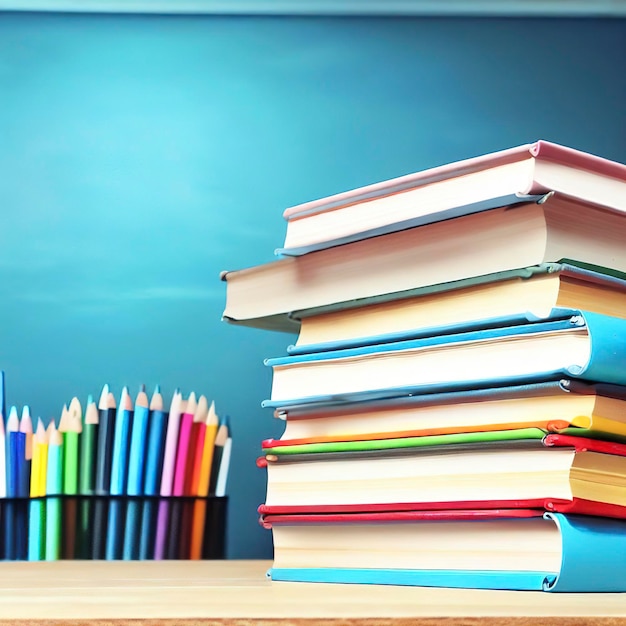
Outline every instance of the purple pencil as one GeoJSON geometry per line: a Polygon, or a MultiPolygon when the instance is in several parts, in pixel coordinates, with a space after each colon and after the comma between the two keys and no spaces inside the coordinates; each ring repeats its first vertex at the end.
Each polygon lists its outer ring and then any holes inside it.
{"type": "Polygon", "coordinates": [[[167,543],[167,539],[169,519],[169,503],[167,499],[161,499],[159,503],[156,526],[154,556],[154,560],[163,560],[165,557],[165,552],[167,543]]]}

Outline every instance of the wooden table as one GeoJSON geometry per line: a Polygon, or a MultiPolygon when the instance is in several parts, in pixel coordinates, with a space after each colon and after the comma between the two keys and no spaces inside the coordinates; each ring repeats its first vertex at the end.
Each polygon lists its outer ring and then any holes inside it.
{"type": "Polygon", "coordinates": [[[264,561],[192,561],[130,562],[61,561],[49,563],[5,562],[0,564],[0,624],[13,623],[66,624],[68,620],[80,620],[74,624],[167,624],[181,626],[196,624],[295,624],[300,622],[350,625],[358,623],[387,624],[394,618],[393,624],[517,624],[609,624],[626,623],[626,594],[552,594],[548,593],[434,589],[403,587],[284,583],[267,581],[265,572],[271,563],[264,561]]]}

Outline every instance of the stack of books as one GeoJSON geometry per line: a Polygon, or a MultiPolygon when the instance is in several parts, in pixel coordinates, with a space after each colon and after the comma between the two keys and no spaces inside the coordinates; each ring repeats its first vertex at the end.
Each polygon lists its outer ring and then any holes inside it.
{"type": "Polygon", "coordinates": [[[539,142],[435,168],[287,209],[287,235],[276,262],[222,274],[226,284],[226,321],[298,334],[285,355],[267,360],[274,373],[270,398],[263,403],[286,423],[281,439],[265,441],[259,463],[269,472],[266,502],[259,508],[262,523],[274,533],[272,580],[416,585],[554,591],[626,591],[626,339],[626,166],[552,143],[539,142]]]}

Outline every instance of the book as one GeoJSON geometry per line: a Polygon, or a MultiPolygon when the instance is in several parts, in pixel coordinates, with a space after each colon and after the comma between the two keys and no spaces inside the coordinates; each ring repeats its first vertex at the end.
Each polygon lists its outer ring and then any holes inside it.
{"type": "Polygon", "coordinates": [[[266,363],[273,371],[271,398],[273,402],[285,402],[295,398],[309,398],[420,385],[431,391],[447,391],[552,380],[568,377],[619,385],[626,385],[626,320],[583,311],[559,319],[526,323],[399,341],[307,354],[266,359],[266,363]]]}
{"type": "Polygon", "coordinates": [[[586,383],[571,378],[525,385],[515,385],[439,393],[423,393],[420,387],[396,389],[381,397],[367,392],[356,393],[349,397],[297,401],[285,406],[278,403],[264,402],[265,406],[275,406],[274,417],[284,420],[285,426],[280,439],[267,439],[262,442],[262,448],[334,441],[346,441],[525,428],[539,428],[547,432],[559,432],[586,437],[622,440],[626,435],[626,387],[586,383]]]}
{"type": "Polygon", "coordinates": [[[374,342],[379,335],[405,335],[409,332],[415,336],[432,334],[433,329],[445,333],[445,328],[473,322],[477,325],[484,324],[485,320],[516,315],[540,318],[550,317],[557,308],[581,309],[626,318],[626,275],[617,275],[607,268],[600,268],[596,271],[580,268],[570,264],[551,263],[520,270],[447,284],[444,291],[426,288],[415,294],[397,294],[394,299],[374,298],[364,303],[344,303],[338,307],[331,306],[311,311],[293,312],[290,317],[300,322],[297,341],[286,349],[289,354],[335,349],[340,346],[361,345],[374,342]]]}
{"type": "Polygon", "coordinates": [[[529,429],[521,432],[479,433],[440,436],[424,446],[412,441],[405,447],[372,448],[350,451],[272,455],[263,457],[268,475],[266,501],[258,508],[261,514],[397,511],[408,510],[528,508],[620,518],[626,518],[626,444],[555,434],[531,433],[529,429]],[[450,443],[439,443],[445,437],[450,443]]]}
{"type": "Polygon", "coordinates": [[[274,564],[267,574],[272,580],[283,581],[412,585],[439,587],[567,592],[593,592],[626,591],[623,563],[626,556],[626,521],[526,510],[470,511],[423,511],[399,513],[372,513],[341,515],[276,515],[263,518],[263,525],[272,530],[274,542],[274,564]]]}
{"type": "Polygon", "coordinates": [[[542,203],[525,203],[509,208],[503,207],[387,234],[297,257],[290,257],[237,271],[221,273],[226,286],[225,320],[261,328],[296,331],[298,323],[290,319],[290,313],[385,295],[387,299],[410,290],[530,267],[550,262],[565,262],[574,259],[577,265],[595,266],[626,272],[626,250],[623,244],[626,234],[626,212],[613,211],[558,194],[553,194],[542,203]]]}
{"type": "Polygon", "coordinates": [[[533,143],[444,165],[287,208],[283,213],[287,225],[284,246],[278,253],[297,255],[377,235],[509,204],[532,194],[544,194],[554,190],[614,209],[626,210],[626,166],[577,150],[542,140],[533,143]]]}

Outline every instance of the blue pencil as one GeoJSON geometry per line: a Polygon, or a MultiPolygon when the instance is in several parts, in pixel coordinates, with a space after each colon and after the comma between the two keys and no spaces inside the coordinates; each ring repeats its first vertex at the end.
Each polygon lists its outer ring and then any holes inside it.
{"type": "Polygon", "coordinates": [[[148,420],[149,416],[149,411],[148,398],[143,387],[136,397],[132,426],[128,466],[127,495],[141,495],[143,489],[147,435],[149,424],[148,420]]]}
{"type": "Polygon", "coordinates": [[[45,518],[45,500],[41,498],[38,497],[29,499],[29,514],[28,537],[28,561],[38,561],[43,560],[44,556],[45,518]]]}
{"type": "Polygon", "coordinates": [[[120,403],[118,407],[115,422],[115,427],[113,445],[113,452],[111,470],[111,482],[110,493],[113,495],[125,495],[128,472],[128,467],[130,443],[130,437],[132,426],[133,413],[132,400],[128,392],[127,387],[123,387],[120,403]]]}
{"type": "Polygon", "coordinates": [[[139,550],[138,559],[143,560],[152,560],[154,557],[154,548],[156,525],[157,500],[152,498],[145,498],[143,502],[142,511],[141,528],[139,538],[139,550]]]}
{"type": "Polygon", "coordinates": [[[123,549],[122,559],[127,560],[137,560],[139,557],[139,534],[141,523],[141,511],[142,513],[141,502],[137,499],[129,499],[127,503],[126,514],[123,549]]]}
{"type": "Polygon", "coordinates": [[[105,555],[106,560],[118,560],[122,558],[124,522],[123,517],[123,502],[121,498],[117,497],[112,497],[109,502],[108,519],[105,555]]]}
{"type": "Polygon", "coordinates": [[[167,413],[163,411],[163,401],[158,384],[150,402],[150,412],[147,447],[144,477],[143,493],[147,495],[159,495],[165,447],[165,441],[167,425],[167,413]]]}
{"type": "Polygon", "coordinates": [[[19,445],[18,441],[19,437],[19,420],[16,406],[12,406],[10,410],[6,426],[7,447],[6,450],[6,463],[7,497],[12,498],[17,497],[18,493],[19,471],[19,455],[18,451],[19,445]]]}

